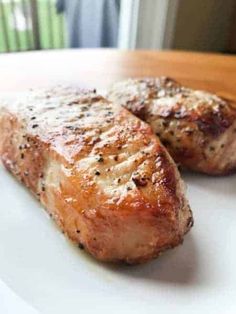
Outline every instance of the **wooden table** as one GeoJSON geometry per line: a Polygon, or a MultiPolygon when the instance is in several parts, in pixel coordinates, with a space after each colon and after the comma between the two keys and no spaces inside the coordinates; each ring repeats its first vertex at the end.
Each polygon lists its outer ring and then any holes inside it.
{"type": "Polygon", "coordinates": [[[76,84],[85,87],[95,87],[104,89],[115,81],[130,77],[141,76],[156,76],[163,75],[170,76],[191,87],[212,91],[236,100],[236,57],[218,54],[206,54],[185,52],[157,51],[123,51],[108,49],[78,49],[76,50],[67,50],[28,52],[24,53],[0,54],[0,91],[24,90],[31,87],[37,87],[48,86],[58,84],[76,84]]]}

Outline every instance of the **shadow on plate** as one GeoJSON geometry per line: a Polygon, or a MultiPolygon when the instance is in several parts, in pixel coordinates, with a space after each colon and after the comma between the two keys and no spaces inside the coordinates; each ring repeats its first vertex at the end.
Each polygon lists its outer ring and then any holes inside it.
{"type": "Polygon", "coordinates": [[[185,171],[187,172],[182,172],[183,179],[188,183],[189,183],[193,186],[196,186],[202,188],[200,189],[211,191],[218,194],[222,194],[225,196],[235,196],[236,194],[236,174],[232,174],[227,176],[209,176],[202,174],[192,173],[185,171]]]}
{"type": "Polygon", "coordinates": [[[182,246],[180,246],[172,250],[166,252],[156,260],[144,264],[132,266],[118,265],[105,265],[104,267],[109,269],[111,271],[127,277],[132,277],[132,279],[143,279],[151,281],[158,283],[159,282],[186,285],[198,284],[199,272],[199,263],[198,259],[199,253],[194,242],[193,236],[190,233],[186,238],[182,246]]]}

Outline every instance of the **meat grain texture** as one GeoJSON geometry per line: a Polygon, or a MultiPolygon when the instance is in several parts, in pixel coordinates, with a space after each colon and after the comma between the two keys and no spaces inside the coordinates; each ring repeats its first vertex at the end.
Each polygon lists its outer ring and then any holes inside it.
{"type": "Polygon", "coordinates": [[[6,168],[34,193],[56,222],[69,238],[83,247],[99,260],[116,262],[121,261],[128,263],[141,263],[158,256],[162,251],[180,244],[184,235],[192,225],[192,214],[185,196],[184,186],[176,166],[167,152],[149,126],[123,108],[92,92],[86,92],[64,88],[54,88],[49,91],[31,92],[21,97],[16,97],[16,101],[1,101],[0,122],[0,153],[2,161],[6,168]]]}
{"type": "Polygon", "coordinates": [[[236,103],[228,101],[208,92],[190,89],[182,86],[174,80],[164,77],[158,78],[131,79],[116,83],[112,86],[108,93],[108,98],[113,101],[123,106],[150,125],[155,134],[159,136],[161,141],[166,147],[174,160],[185,168],[201,172],[212,175],[223,175],[235,171],[236,167],[236,103]]]}

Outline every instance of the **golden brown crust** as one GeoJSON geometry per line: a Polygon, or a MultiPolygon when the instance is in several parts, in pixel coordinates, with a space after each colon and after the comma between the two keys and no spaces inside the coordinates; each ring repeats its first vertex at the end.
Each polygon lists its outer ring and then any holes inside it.
{"type": "Polygon", "coordinates": [[[175,165],[148,125],[133,116],[126,110],[111,103],[102,97],[91,92],[80,92],[62,89],[56,89],[45,92],[28,94],[17,101],[4,104],[0,116],[0,154],[4,165],[38,197],[61,228],[72,240],[82,245],[98,259],[106,261],[124,261],[130,263],[142,262],[154,257],[167,248],[175,246],[182,242],[183,236],[191,227],[192,215],[185,197],[181,179],[175,165]]]}
{"type": "Polygon", "coordinates": [[[122,105],[139,117],[150,124],[153,130],[160,138],[163,143],[167,148],[174,159],[183,166],[195,170],[211,174],[224,174],[229,172],[236,168],[236,156],[232,159],[232,154],[233,150],[229,150],[227,146],[236,141],[234,133],[236,120],[236,108],[234,103],[225,100],[215,95],[206,92],[194,90],[184,87],[172,79],[164,77],[158,78],[150,78],[129,80],[115,84],[111,89],[108,96],[113,101],[115,101],[122,105]],[[219,154],[221,158],[216,158],[219,154]]]}

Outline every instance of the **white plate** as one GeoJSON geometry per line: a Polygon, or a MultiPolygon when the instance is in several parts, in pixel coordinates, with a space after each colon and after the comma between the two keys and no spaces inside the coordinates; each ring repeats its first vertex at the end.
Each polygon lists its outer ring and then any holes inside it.
{"type": "Polygon", "coordinates": [[[99,263],[65,239],[40,205],[23,186],[22,186],[0,166],[0,279],[15,293],[28,304],[34,308],[45,313],[94,313],[98,314],[111,313],[134,313],[138,314],[159,313],[215,313],[235,313],[236,281],[236,175],[222,178],[211,178],[207,176],[184,174],[188,187],[188,194],[191,205],[194,212],[195,226],[187,236],[183,245],[164,254],[158,259],[145,265],[133,266],[113,266],[99,263]]]}

